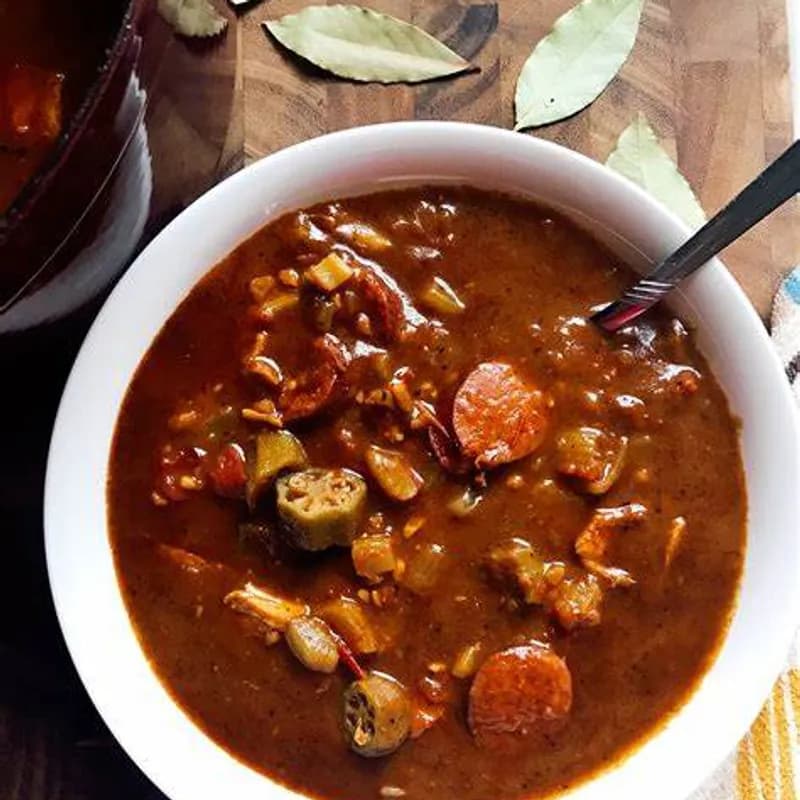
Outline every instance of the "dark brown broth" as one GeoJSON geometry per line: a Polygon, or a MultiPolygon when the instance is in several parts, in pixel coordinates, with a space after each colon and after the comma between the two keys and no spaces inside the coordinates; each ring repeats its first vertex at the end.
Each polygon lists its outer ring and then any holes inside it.
{"type": "MultiPolygon", "coordinates": [[[[467,681],[452,681],[453,698],[442,721],[386,759],[366,760],[346,750],[340,728],[340,694],[348,679],[342,669],[329,677],[306,671],[280,643],[269,648],[220,599],[247,579],[311,602],[359,589],[347,550],[279,563],[239,543],[235,526],[246,514],[241,504],[206,493],[162,508],[150,503],[157,452],[176,436],[166,424],[176,409],[220,384],[219,401],[244,406],[254,399],[253,380],[242,375],[241,358],[257,328],[248,317],[250,278],[296,265],[298,249],[289,240],[291,214],[256,233],[209,273],[169,319],[137,371],[121,411],[110,465],[109,510],[111,538],[123,594],[146,653],[158,675],[190,717],[230,752],[269,776],[311,795],[352,800],[376,800],[383,785],[402,787],[410,798],[501,799],[543,795],[571,785],[606,767],[649,734],[685,701],[716,652],[734,603],[744,553],[746,502],[737,430],[720,388],[689,338],[676,334],[666,313],[659,310],[631,337],[609,341],[581,321],[592,307],[617,295],[631,273],[570,221],[523,201],[466,188],[397,191],[342,201],[339,207],[387,234],[395,245],[375,260],[413,300],[433,272],[445,278],[466,304],[466,313],[442,320],[449,336],[423,331],[391,349],[393,366],[411,365],[418,378],[442,385],[438,408],[444,412],[459,381],[479,362],[499,359],[524,369],[556,400],[548,436],[534,456],[490,472],[485,499],[467,519],[454,519],[444,505],[465,484],[440,470],[421,436],[410,436],[400,445],[427,478],[426,489],[409,506],[389,502],[372,486],[369,503],[394,526],[400,556],[412,559],[416,547],[433,541],[447,549],[447,567],[432,596],[423,599],[401,589],[396,609],[369,611],[375,624],[391,632],[395,644],[367,663],[413,686],[433,661],[451,662],[460,647],[480,639],[486,654],[531,638],[548,640],[569,665],[575,686],[572,713],[563,728],[525,737],[501,751],[477,747],[465,724],[467,681]],[[636,576],[634,588],[607,590],[601,625],[565,634],[535,608],[508,610],[479,566],[489,544],[516,535],[534,541],[545,556],[574,562],[573,543],[596,505],[612,506],[635,500],[649,508],[646,522],[619,535],[611,548],[612,561],[636,576]],[[576,493],[554,470],[555,433],[576,425],[594,425],[631,437],[628,465],[609,495],[599,499],[576,493]],[[453,240],[443,245],[439,233],[397,231],[396,220],[412,218],[421,200],[454,208],[442,224],[453,240]],[[231,568],[194,573],[177,568],[152,545],[159,542],[180,547],[231,568]],[[667,526],[679,514],[689,522],[685,543],[668,571],[663,568],[667,526]],[[683,396],[670,383],[670,364],[690,365],[702,376],[696,392],[683,396]],[[644,401],[648,418],[634,418],[614,406],[619,395],[635,395],[644,401]],[[425,526],[408,541],[398,533],[411,514],[426,517],[425,526]],[[408,249],[440,245],[442,258],[422,263],[408,249]],[[522,477],[521,489],[506,483],[512,474],[522,477]]],[[[348,425],[359,443],[382,440],[347,407],[294,426],[314,464],[364,470],[360,449],[351,455],[334,436],[336,426],[348,425]]],[[[279,315],[269,346],[290,375],[308,362],[309,330],[300,311],[279,315]]],[[[231,437],[247,443],[255,427],[238,421],[231,437]]]]}

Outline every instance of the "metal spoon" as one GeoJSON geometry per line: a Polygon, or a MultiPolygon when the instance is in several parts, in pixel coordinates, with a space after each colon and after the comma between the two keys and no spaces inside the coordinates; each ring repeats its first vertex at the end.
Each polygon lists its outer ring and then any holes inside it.
{"type": "Polygon", "coordinates": [[[791,146],[756,178],[722,210],[709,221],[677,250],[665,259],[648,275],[637,282],[618,299],[591,316],[591,320],[608,332],[614,332],[639,316],[660,300],[682,280],[700,267],[778,207],[800,191],[800,140],[791,146]]]}

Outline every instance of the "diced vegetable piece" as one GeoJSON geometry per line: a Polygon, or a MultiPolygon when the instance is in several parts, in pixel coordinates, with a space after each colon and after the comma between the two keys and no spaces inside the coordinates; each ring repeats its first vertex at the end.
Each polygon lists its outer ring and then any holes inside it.
{"type": "Polygon", "coordinates": [[[364,223],[358,222],[341,224],[336,228],[336,232],[348,241],[358,248],[369,253],[374,253],[381,252],[392,247],[392,242],[372,227],[364,223]]]}
{"type": "Polygon", "coordinates": [[[367,490],[365,481],[358,473],[345,469],[331,469],[311,468],[279,478],[276,484],[278,513],[285,527],[289,540],[298,548],[308,550],[322,550],[335,545],[349,546],[355,536],[365,506],[367,490]]]}
{"type": "Polygon", "coordinates": [[[354,271],[337,252],[331,252],[319,262],[308,269],[304,274],[305,279],[324,292],[331,293],[348,281],[353,276],[354,271]]]}
{"type": "Polygon", "coordinates": [[[455,660],[451,669],[451,674],[455,677],[461,679],[470,678],[478,669],[482,646],[480,642],[475,642],[461,649],[456,656],[455,660]]]}
{"type": "Polygon", "coordinates": [[[485,561],[488,572],[500,584],[517,592],[528,604],[538,604],[543,603],[550,588],[550,584],[545,579],[546,564],[535,552],[531,544],[522,538],[511,538],[497,543],[491,547],[485,561]]]}
{"type": "Polygon", "coordinates": [[[400,682],[388,675],[373,671],[348,686],[344,694],[344,730],[348,744],[353,751],[365,757],[377,757],[386,755],[398,749],[409,736],[412,710],[408,691],[400,682]]]}
{"type": "Polygon", "coordinates": [[[280,429],[283,425],[283,418],[276,408],[275,404],[270,398],[264,398],[253,403],[251,407],[243,408],[241,412],[242,418],[248,421],[267,424],[280,429]]]}
{"type": "Polygon", "coordinates": [[[408,560],[406,568],[401,578],[401,584],[416,594],[425,594],[434,588],[441,574],[446,556],[446,552],[443,546],[438,544],[425,544],[420,546],[408,560]]]}
{"type": "Polygon", "coordinates": [[[418,738],[440,720],[444,715],[446,709],[446,705],[429,703],[421,698],[417,698],[413,704],[412,718],[411,718],[409,738],[414,739],[418,738]]]}
{"type": "Polygon", "coordinates": [[[572,703],[572,678],[565,661],[545,645],[535,642],[528,645],[513,647],[491,655],[477,672],[469,693],[468,721],[471,731],[479,741],[487,736],[523,733],[544,722],[564,718],[570,711],[572,703]]]}
{"type": "Polygon", "coordinates": [[[254,617],[273,629],[284,632],[292,619],[308,613],[308,606],[273,594],[249,582],[241,589],[230,592],[224,599],[224,603],[235,611],[254,617]]]}
{"type": "Polygon", "coordinates": [[[668,569],[673,561],[685,537],[687,530],[687,524],[686,519],[682,516],[677,516],[671,520],[667,533],[667,541],[665,551],[665,568],[668,569]]]}
{"type": "Polygon", "coordinates": [[[278,274],[279,281],[285,286],[291,288],[298,288],[300,283],[300,276],[296,269],[286,268],[288,269],[282,269],[278,274]]]}
{"type": "Polygon", "coordinates": [[[276,284],[276,278],[271,275],[255,276],[249,283],[249,288],[251,295],[256,302],[262,303],[274,288],[276,284]]]}
{"type": "Polygon", "coordinates": [[[351,546],[352,558],[356,574],[365,578],[370,582],[375,583],[380,582],[384,575],[393,571],[396,565],[391,536],[381,535],[370,535],[356,539],[351,546]]]}
{"type": "Polygon", "coordinates": [[[283,292],[276,292],[267,296],[259,306],[257,314],[260,319],[267,322],[272,321],[276,315],[283,311],[293,308],[299,303],[299,294],[296,292],[285,291],[283,292]]]}
{"type": "Polygon", "coordinates": [[[412,499],[416,496],[423,484],[423,479],[411,465],[403,453],[374,445],[370,445],[365,455],[366,462],[372,475],[386,494],[393,499],[404,502],[412,499]]]}
{"type": "Polygon", "coordinates": [[[456,517],[463,518],[471,514],[484,498],[473,486],[467,486],[458,494],[453,497],[447,504],[448,511],[456,517]]]}
{"type": "Polygon", "coordinates": [[[357,654],[371,654],[376,652],[378,648],[377,640],[373,629],[367,618],[363,608],[360,603],[350,598],[340,597],[325,604],[319,611],[320,615],[347,643],[357,654]]]}
{"type": "Polygon", "coordinates": [[[446,281],[439,277],[434,277],[420,295],[420,300],[422,304],[428,307],[437,313],[444,315],[452,315],[462,313],[466,307],[459,297],[446,281]]]}
{"type": "Polygon", "coordinates": [[[215,492],[225,497],[239,498],[244,495],[247,482],[246,464],[243,450],[238,444],[230,443],[222,447],[215,458],[214,463],[209,473],[215,492]]]}
{"type": "Polygon", "coordinates": [[[581,488],[589,494],[598,495],[606,493],[621,475],[625,460],[627,441],[625,437],[618,438],[596,428],[582,427],[562,434],[557,443],[557,468],[562,474],[575,478],[580,482],[581,488]]]}
{"type": "Polygon", "coordinates": [[[543,393],[524,380],[511,365],[497,362],[479,364],[467,377],[456,394],[453,411],[453,427],[464,454],[473,460],[477,468],[495,467],[524,457],[537,449],[543,439],[547,424],[547,405],[543,393]]]}
{"type": "Polygon", "coordinates": [[[329,674],[334,672],[339,662],[339,653],[337,644],[327,624],[321,619],[311,616],[300,616],[294,618],[288,623],[285,634],[287,644],[293,653],[304,666],[311,670],[329,674]]]}
{"type": "Polygon", "coordinates": [[[425,517],[414,515],[407,520],[403,528],[403,537],[408,540],[424,527],[426,521],[425,517]]]}
{"type": "Polygon", "coordinates": [[[261,431],[256,438],[255,457],[249,471],[246,495],[249,506],[253,508],[265,491],[270,488],[281,472],[285,470],[295,470],[307,467],[308,459],[301,442],[290,431],[280,430],[278,431],[261,431]]]}
{"type": "Polygon", "coordinates": [[[390,381],[389,387],[395,402],[398,408],[405,413],[411,413],[414,404],[414,400],[406,380],[399,378],[395,378],[390,381]]]}
{"type": "Polygon", "coordinates": [[[552,610],[561,625],[567,630],[583,627],[590,627],[600,623],[600,609],[603,597],[601,588],[594,575],[586,575],[579,578],[569,578],[560,583],[554,592],[552,600],[552,610]]]}

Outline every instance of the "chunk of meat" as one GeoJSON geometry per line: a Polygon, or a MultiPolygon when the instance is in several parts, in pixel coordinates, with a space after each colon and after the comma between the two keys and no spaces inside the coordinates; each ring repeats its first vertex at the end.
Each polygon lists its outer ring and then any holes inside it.
{"type": "Polygon", "coordinates": [[[28,65],[15,64],[10,69],[0,70],[0,147],[23,150],[53,142],[59,135],[62,123],[62,91],[63,75],[28,65]]]}
{"type": "Polygon", "coordinates": [[[602,590],[596,578],[592,575],[586,575],[579,578],[569,578],[563,581],[553,593],[551,600],[552,604],[552,611],[563,628],[569,631],[577,628],[593,626],[599,624],[601,617],[600,609],[603,597],[602,590]]]}
{"type": "Polygon", "coordinates": [[[234,590],[224,597],[224,604],[235,611],[255,618],[271,629],[279,631],[285,631],[289,623],[295,618],[309,613],[308,607],[304,604],[279,596],[248,582],[242,589],[234,590]]]}
{"type": "Polygon", "coordinates": [[[545,645],[534,642],[527,645],[512,647],[490,656],[478,670],[469,693],[468,719],[470,730],[479,741],[486,736],[496,734],[522,734],[534,729],[543,722],[561,719],[569,713],[572,705],[572,678],[565,661],[545,645]]]}
{"type": "Polygon", "coordinates": [[[646,507],[638,503],[631,503],[617,507],[596,509],[591,518],[589,523],[577,539],[575,545],[575,550],[581,560],[600,561],[605,555],[613,534],[645,519],[647,515],[646,507]]]}
{"type": "Polygon", "coordinates": [[[547,408],[544,394],[522,378],[512,366],[498,362],[487,362],[479,365],[467,377],[456,394],[453,411],[453,426],[463,454],[472,459],[478,468],[493,467],[520,459],[532,453],[541,443],[547,426],[547,408]]]}
{"type": "Polygon", "coordinates": [[[491,577],[499,584],[512,589],[520,595],[527,604],[539,604],[544,602],[550,586],[544,579],[546,566],[542,559],[538,557],[530,543],[521,538],[513,538],[496,543],[489,551],[485,560],[485,566],[491,577]]]}
{"type": "Polygon", "coordinates": [[[444,470],[455,475],[464,475],[472,469],[471,461],[462,454],[453,439],[443,427],[432,426],[428,428],[428,439],[434,455],[444,470]]]}
{"type": "MultiPolygon", "coordinates": [[[[515,592],[525,603],[541,605],[567,630],[600,624],[600,607],[603,599],[601,587],[593,574],[567,577],[567,567],[559,562],[545,562],[538,555],[530,543],[523,539],[514,538],[499,542],[491,548],[485,561],[485,565],[491,577],[501,585],[515,592]]],[[[614,568],[606,568],[611,572],[614,568]]]]}
{"type": "Polygon", "coordinates": [[[627,441],[625,437],[618,437],[596,428],[582,427],[564,432],[557,441],[557,459],[556,466],[559,472],[575,480],[582,491],[595,495],[607,493],[621,475],[625,460],[627,441]]]}
{"type": "Polygon", "coordinates": [[[606,566],[603,561],[614,533],[641,521],[647,516],[647,509],[642,505],[635,502],[620,507],[596,509],[589,523],[576,540],[575,551],[588,571],[608,581],[612,587],[626,587],[635,584],[634,578],[626,571],[617,567],[606,566]]]}
{"type": "Polygon", "coordinates": [[[398,290],[391,286],[389,282],[372,269],[363,268],[358,271],[356,278],[356,284],[361,292],[368,309],[374,333],[384,341],[392,342],[401,338],[406,326],[405,312],[403,300],[398,290]]]}

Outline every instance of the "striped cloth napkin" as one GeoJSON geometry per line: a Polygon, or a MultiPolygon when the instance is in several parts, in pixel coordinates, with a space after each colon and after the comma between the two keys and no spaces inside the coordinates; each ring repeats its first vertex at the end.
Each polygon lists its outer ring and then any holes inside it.
{"type": "MultiPolygon", "coordinates": [[[[800,796],[800,632],[793,646],[786,669],[779,679],[756,721],[738,747],[699,790],[692,795],[691,800],[798,800],[800,796]]],[[[774,300],[771,322],[772,337],[792,384],[792,391],[800,404],[800,267],[796,267],[784,280],[774,300]]]]}

